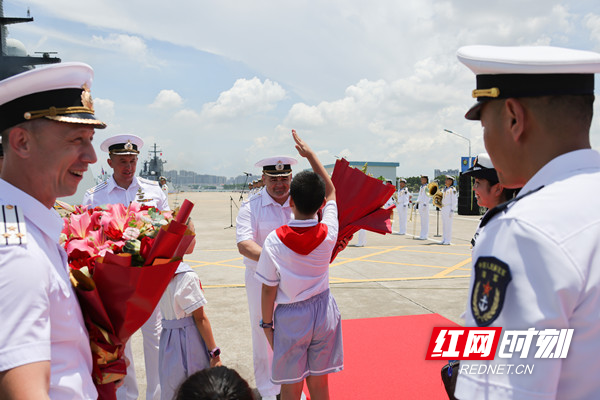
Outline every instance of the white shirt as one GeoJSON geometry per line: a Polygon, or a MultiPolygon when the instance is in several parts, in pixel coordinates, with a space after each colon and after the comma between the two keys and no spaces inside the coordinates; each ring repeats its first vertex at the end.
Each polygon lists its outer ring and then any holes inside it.
{"type": "MultiPolygon", "coordinates": [[[[275,202],[265,189],[257,193],[247,201],[241,205],[236,221],[236,237],[237,243],[247,240],[252,240],[262,247],[265,240],[268,234],[283,225],[287,224],[294,218],[289,203],[289,197],[283,205],[275,202]]],[[[245,266],[252,269],[256,269],[257,262],[244,256],[244,262],[245,266]]]]}
{"type": "Polygon", "coordinates": [[[446,209],[452,212],[457,211],[458,197],[456,190],[453,186],[443,188],[442,209],[446,209]]]}
{"type": "MultiPolygon", "coordinates": [[[[322,221],[328,228],[326,239],[308,255],[302,255],[293,251],[283,244],[275,232],[271,232],[267,237],[256,270],[255,278],[265,284],[271,286],[279,285],[276,300],[277,305],[302,301],[321,293],[329,288],[329,265],[333,249],[337,241],[338,231],[338,220],[337,205],[335,201],[328,201],[324,208],[322,221]]],[[[289,226],[294,227],[306,227],[315,226],[318,222],[317,218],[308,220],[296,220],[290,221],[289,226]]]]}
{"type": "Polygon", "coordinates": [[[407,187],[403,187],[405,188],[400,188],[398,191],[398,198],[397,202],[398,206],[407,207],[409,203],[410,199],[410,195],[407,187]]]}
{"type": "Polygon", "coordinates": [[[50,384],[49,395],[51,399],[97,399],[97,393],[92,381],[92,360],[88,334],[84,324],[80,307],[69,280],[66,254],[58,242],[63,225],[63,221],[55,210],[47,208],[34,198],[0,178],[0,205],[15,205],[22,210],[26,225],[26,244],[16,245],[0,245],[0,318],[2,325],[0,332],[0,372],[35,362],[50,361],[50,384]]]}
{"type": "Polygon", "coordinates": [[[422,204],[428,206],[429,201],[429,197],[427,195],[427,189],[428,185],[426,183],[425,185],[421,185],[418,196],[417,201],[419,204],[419,208],[422,204]]]}
{"type": "Polygon", "coordinates": [[[155,207],[160,210],[170,210],[167,198],[157,182],[135,176],[127,189],[118,186],[113,176],[112,176],[105,181],[86,191],[82,204],[87,205],[98,206],[108,204],[122,204],[126,206],[135,201],[144,205],[155,207]]]}
{"type": "MultiPolygon", "coordinates": [[[[533,359],[535,352],[530,350],[528,359],[496,357],[490,364],[535,364],[533,375],[463,375],[459,375],[455,395],[462,399],[600,399],[600,380],[595,376],[600,367],[600,258],[600,154],[593,150],[579,150],[559,156],[547,164],[530,179],[520,192],[520,197],[544,185],[540,190],[511,203],[506,211],[495,215],[481,230],[473,251],[474,271],[470,285],[473,296],[478,268],[477,261],[480,257],[495,257],[508,265],[512,278],[506,287],[503,306],[490,326],[498,326],[504,329],[574,329],[567,359],[533,359]],[[568,195],[585,193],[585,202],[569,202],[568,195]]],[[[466,326],[476,326],[473,303],[470,298],[467,304],[466,326]]]]}
{"type": "Polygon", "coordinates": [[[192,312],[207,304],[207,302],[200,287],[200,282],[198,277],[194,271],[180,273],[176,274],[170,282],[167,288],[163,294],[159,303],[161,312],[164,319],[169,320],[181,319],[192,315],[192,312]]]}

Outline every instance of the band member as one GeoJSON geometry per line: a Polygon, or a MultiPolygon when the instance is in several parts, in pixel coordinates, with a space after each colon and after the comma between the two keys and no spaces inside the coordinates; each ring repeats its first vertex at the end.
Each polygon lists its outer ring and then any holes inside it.
{"type": "Polygon", "coordinates": [[[458,199],[457,192],[454,186],[454,177],[450,175],[446,175],[445,184],[445,188],[443,189],[442,206],[441,211],[443,227],[443,236],[441,244],[444,245],[450,245],[451,243],[453,215],[457,209],[458,199]]]}
{"type": "Polygon", "coordinates": [[[429,210],[430,206],[429,202],[430,200],[427,194],[428,184],[428,176],[423,175],[421,178],[421,186],[420,188],[416,206],[418,209],[421,222],[421,227],[420,236],[416,239],[423,240],[427,240],[429,229],[429,210]]]}
{"type": "Polygon", "coordinates": [[[403,178],[399,180],[399,188],[397,194],[397,207],[399,223],[397,233],[401,235],[405,235],[407,227],[407,213],[410,202],[411,196],[406,185],[406,179],[403,178]]]}

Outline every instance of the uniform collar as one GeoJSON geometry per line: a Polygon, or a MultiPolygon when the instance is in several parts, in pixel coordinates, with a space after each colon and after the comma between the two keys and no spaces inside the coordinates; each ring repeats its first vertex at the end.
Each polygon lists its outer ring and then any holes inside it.
{"type": "Polygon", "coordinates": [[[537,189],[538,187],[548,185],[554,182],[562,180],[567,177],[572,176],[575,171],[600,167],[600,152],[590,149],[582,149],[563,154],[555,158],[541,168],[525,185],[521,191],[522,194],[537,189]]]}
{"type": "Polygon", "coordinates": [[[9,204],[18,206],[23,212],[30,222],[36,226],[49,237],[57,242],[63,228],[64,222],[60,216],[53,208],[49,209],[36,199],[20,189],[5,181],[0,178],[0,198],[4,204],[9,204]]]}
{"type": "Polygon", "coordinates": [[[112,174],[108,180],[108,186],[109,192],[110,192],[115,189],[126,190],[130,190],[131,188],[135,188],[140,187],[140,185],[137,176],[134,176],[132,182],[128,188],[126,189],[119,186],[116,182],[113,175],[112,174]]]}
{"type": "Polygon", "coordinates": [[[287,224],[291,227],[309,227],[314,226],[318,224],[318,221],[315,217],[314,219],[300,220],[292,220],[287,224]]]}
{"type": "Polygon", "coordinates": [[[274,200],[270,195],[266,189],[265,188],[262,198],[262,206],[265,207],[271,205],[279,206],[284,207],[289,207],[289,194],[284,204],[282,205],[281,205],[274,200]]]}

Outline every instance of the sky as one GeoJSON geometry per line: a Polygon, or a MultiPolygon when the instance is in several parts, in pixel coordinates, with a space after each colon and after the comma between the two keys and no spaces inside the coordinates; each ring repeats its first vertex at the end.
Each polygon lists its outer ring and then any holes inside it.
{"type": "MultiPolygon", "coordinates": [[[[231,177],[261,171],[253,165],[262,158],[280,155],[297,155],[290,132],[293,128],[315,150],[324,164],[333,164],[338,156],[353,161],[398,162],[397,176],[433,175],[434,169],[459,169],[460,157],[485,152],[480,122],[464,120],[465,111],[473,104],[474,75],[456,59],[456,51],[464,45],[551,45],[600,52],[600,4],[597,0],[565,1],[545,0],[459,1],[405,0],[300,0],[295,2],[268,0],[191,0],[159,1],[149,0],[4,0],[4,16],[23,17],[29,9],[34,22],[9,26],[9,37],[21,41],[29,53],[55,50],[63,62],[78,61],[90,64],[95,72],[92,90],[97,117],[109,124],[106,130],[97,130],[94,141],[99,160],[92,170],[108,169],[105,153],[100,152],[100,143],[109,136],[132,132],[146,142],[139,159],[147,159],[150,146],[155,142],[167,161],[165,168],[231,177]]],[[[594,119],[591,132],[592,147],[600,150],[600,117],[594,119]]],[[[309,168],[308,162],[301,158],[299,168],[309,168]]],[[[596,101],[595,113],[600,116],[600,104],[596,101]]]]}

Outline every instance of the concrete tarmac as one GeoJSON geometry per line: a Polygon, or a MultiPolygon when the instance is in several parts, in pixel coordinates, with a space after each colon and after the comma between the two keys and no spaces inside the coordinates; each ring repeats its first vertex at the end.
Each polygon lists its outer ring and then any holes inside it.
{"type": "MultiPolygon", "coordinates": [[[[350,319],[437,313],[452,321],[462,325],[461,315],[466,308],[471,262],[470,242],[481,217],[453,215],[452,245],[440,245],[443,221],[434,208],[430,215],[429,240],[415,240],[413,235],[419,236],[420,223],[416,211],[409,223],[406,235],[383,235],[367,232],[367,244],[363,247],[356,247],[356,236],[347,248],[339,254],[330,267],[330,285],[343,319],[350,319]]],[[[204,308],[211,323],[217,344],[222,350],[221,358],[224,365],[234,369],[254,387],[250,322],[244,284],[244,265],[236,245],[235,221],[240,203],[240,192],[187,192],[168,195],[171,209],[187,198],[195,204],[192,214],[196,229],[197,243],[195,251],[184,259],[199,275],[208,303],[204,308]]],[[[135,365],[141,400],[145,398],[146,384],[143,357],[142,337],[139,331],[132,337],[135,365]]],[[[393,230],[397,231],[398,218],[396,212],[393,230]]],[[[400,339],[403,332],[397,332],[400,339]]]]}

